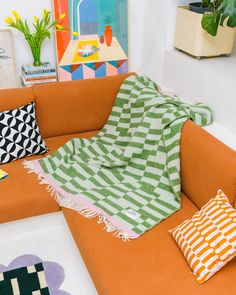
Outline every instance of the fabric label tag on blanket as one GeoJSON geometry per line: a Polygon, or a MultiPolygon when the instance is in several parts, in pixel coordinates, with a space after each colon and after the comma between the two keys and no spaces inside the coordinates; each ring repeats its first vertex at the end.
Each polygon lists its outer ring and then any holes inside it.
{"type": "Polygon", "coordinates": [[[130,218],[134,220],[136,220],[142,215],[137,212],[131,209],[130,209],[128,210],[127,210],[125,214],[130,218]]]}

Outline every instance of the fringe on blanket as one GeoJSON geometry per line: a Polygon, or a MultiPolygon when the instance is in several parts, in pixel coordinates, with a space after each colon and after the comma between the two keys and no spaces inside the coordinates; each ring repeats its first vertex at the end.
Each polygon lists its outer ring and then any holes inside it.
{"type": "Polygon", "coordinates": [[[121,238],[125,242],[135,238],[125,231],[120,229],[112,223],[109,219],[104,216],[99,212],[94,209],[88,208],[86,208],[73,199],[71,198],[65,197],[63,196],[50,184],[48,182],[42,174],[38,170],[34,165],[34,164],[28,161],[23,161],[23,165],[27,170],[29,174],[34,173],[38,176],[38,180],[40,185],[47,185],[46,189],[57,202],[60,206],[66,208],[71,209],[79,213],[83,216],[89,219],[93,218],[98,217],[98,219],[97,223],[99,224],[103,224],[105,225],[104,230],[110,233],[113,233],[113,236],[117,238],[121,238]]]}

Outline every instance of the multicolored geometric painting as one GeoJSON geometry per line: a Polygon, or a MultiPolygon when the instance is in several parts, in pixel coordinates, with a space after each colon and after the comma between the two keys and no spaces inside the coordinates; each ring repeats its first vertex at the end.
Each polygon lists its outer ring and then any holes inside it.
{"type": "Polygon", "coordinates": [[[58,62],[58,71],[59,81],[76,80],[115,75],[128,72],[128,36],[127,13],[127,0],[54,0],[54,9],[56,18],[65,13],[61,26],[56,34],[58,62]]]}

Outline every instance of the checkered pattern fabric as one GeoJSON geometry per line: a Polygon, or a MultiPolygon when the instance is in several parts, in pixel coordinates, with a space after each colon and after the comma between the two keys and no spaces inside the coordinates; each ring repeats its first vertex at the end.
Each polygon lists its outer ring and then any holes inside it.
{"type": "Polygon", "coordinates": [[[32,266],[24,267],[2,273],[0,273],[0,294],[5,295],[50,295],[49,291],[45,277],[43,265],[44,264],[40,263],[32,266]]]}
{"type": "Polygon", "coordinates": [[[180,194],[180,139],[181,129],[185,121],[190,118],[200,125],[210,124],[212,120],[211,112],[208,107],[202,104],[191,106],[182,102],[177,98],[168,97],[158,92],[155,83],[145,77],[131,76],[124,81],[121,87],[111,114],[107,123],[98,135],[91,139],[73,139],[51,155],[38,161],[27,162],[26,166],[41,177],[44,183],[48,183],[52,192],[61,206],[67,207],[78,211],[88,217],[99,216],[99,220],[105,222],[108,231],[113,231],[123,238],[137,238],[179,209],[181,205],[180,194]]]}

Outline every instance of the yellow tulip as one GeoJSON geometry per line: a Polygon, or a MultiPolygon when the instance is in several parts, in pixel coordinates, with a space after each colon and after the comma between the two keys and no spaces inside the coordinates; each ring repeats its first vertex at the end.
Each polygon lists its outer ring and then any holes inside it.
{"type": "Polygon", "coordinates": [[[39,19],[37,16],[34,16],[34,20],[36,24],[37,23],[39,19]]]}
{"type": "Polygon", "coordinates": [[[77,32],[72,32],[72,35],[75,36],[79,36],[79,33],[77,32]]]}
{"type": "Polygon", "coordinates": [[[62,25],[58,24],[56,26],[57,29],[61,30],[65,29],[64,28],[62,25]]]}
{"type": "Polygon", "coordinates": [[[66,13],[64,13],[60,15],[59,19],[62,20],[66,17],[66,13]]]}
{"type": "Polygon", "coordinates": [[[43,11],[43,17],[46,18],[50,12],[49,10],[45,9],[43,11]]]}
{"type": "Polygon", "coordinates": [[[21,18],[17,11],[15,10],[12,11],[12,12],[16,20],[21,20],[21,18]]]}
{"type": "Polygon", "coordinates": [[[14,19],[11,17],[7,17],[6,19],[5,17],[5,22],[10,25],[14,22],[14,19]]]}

